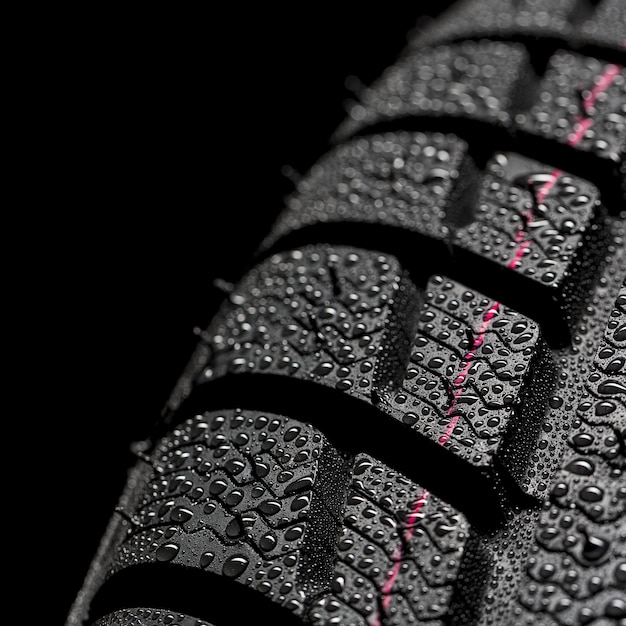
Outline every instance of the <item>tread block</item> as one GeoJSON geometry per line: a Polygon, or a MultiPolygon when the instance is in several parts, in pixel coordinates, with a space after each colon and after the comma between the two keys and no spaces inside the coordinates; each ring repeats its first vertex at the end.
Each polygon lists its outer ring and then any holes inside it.
{"type": "Polygon", "coordinates": [[[222,320],[218,320],[208,333],[214,358],[200,378],[209,379],[232,373],[253,372],[294,376],[326,385],[370,401],[374,385],[385,387],[402,378],[415,323],[419,304],[416,290],[393,257],[356,249],[314,246],[290,252],[278,254],[251,271],[238,287],[233,300],[242,304],[230,308],[222,320]]]}
{"type": "Polygon", "coordinates": [[[174,611],[170,611],[159,609],[141,607],[120,610],[103,617],[96,622],[94,626],[212,626],[209,622],[184,615],[174,611]]]}
{"type": "Polygon", "coordinates": [[[418,32],[411,42],[412,47],[436,45],[464,38],[521,39],[530,47],[538,46],[548,40],[566,41],[575,46],[594,45],[600,48],[621,50],[626,36],[626,8],[621,0],[603,0],[599,3],[595,0],[466,0],[455,5],[422,32],[418,32]]]}
{"type": "Polygon", "coordinates": [[[593,16],[583,24],[582,30],[585,39],[602,46],[611,46],[617,49],[623,50],[626,39],[626,5],[620,0],[602,0],[598,6],[593,16]]]}
{"type": "Polygon", "coordinates": [[[580,0],[466,0],[455,5],[431,25],[423,33],[418,32],[411,43],[414,47],[434,45],[461,38],[479,37],[508,38],[518,34],[539,37],[566,37],[572,34],[570,18],[580,0]]]}
{"type": "Polygon", "coordinates": [[[332,225],[384,224],[410,230],[438,240],[449,236],[451,226],[463,221],[472,212],[466,201],[473,196],[468,190],[468,181],[475,170],[467,155],[467,143],[451,134],[396,132],[360,138],[337,147],[319,161],[298,185],[297,193],[289,197],[287,206],[261,248],[269,249],[281,238],[311,226],[332,225]]]}
{"type": "MultiPolygon", "coordinates": [[[[470,528],[463,515],[402,475],[392,471],[367,455],[359,455],[355,459],[353,477],[349,488],[342,530],[337,543],[337,560],[331,589],[316,599],[308,615],[313,624],[436,624],[448,623],[450,612],[472,611],[471,607],[458,608],[453,586],[463,570],[463,554],[469,560],[470,528]]],[[[478,601],[480,589],[476,586],[473,598],[478,601]]],[[[487,568],[489,563],[482,562],[480,567],[487,568]]]]}
{"type": "MultiPolygon", "coordinates": [[[[268,374],[294,377],[336,389],[380,410],[381,428],[386,415],[395,419],[406,429],[407,435],[425,439],[434,451],[449,451],[475,478],[493,485],[501,463],[522,489],[530,490],[522,478],[538,431],[553,376],[551,356],[535,324],[505,306],[438,276],[426,287],[427,301],[420,311],[418,292],[392,257],[359,250],[318,246],[276,255],[248,274],[232,298],[241,305],[230,305],[207,334],[214,357],[199,379],[199,383],[238,373],[268,374]]],[[[316,394],[315,386],[307,393],[316,394]]]]}
{"type": "Polygon", "coordinates": [[[132,524],[118,549],[111,569],[112,573],[142,563],[167,563],[214,573],[251,587],[298,615],[303,613],[302,592],[313,593],[326,583],[332,572],[334,554],[331,539],[336,535],[349,475],[349,461],[329,446],[323,437],[309,426],[273,415],[229,410],[198,415],[188,420],[160,441],[151,458],[154,469],[134,509],[126,512],[132,524]]]}
{"type": "Polygon", "coordinates": [[[605,210],[601,204],[598,189],[589,182],[560,170],[511,153],[498,153],[489,163],[480,191],[478,204],[472,222],[456,230],[453,240],[458,249],[473,253],[475,262],[482,263],[486,259],[506,270],[512,270],[516,277],[524,278],[528,289],[532,290],[536,306],[531,315],[542,324],[546,333],[557,337],[555,343],[568,341],[569,330],[574,327],[585,298],[601,264],[603,252],[605,210]]]}
{"type": "Polygon", "coordinates": [[[508,126],[511,121],[510,110],[532,76],[528,55],[524,47],[518,44],[486,41],[467,41],[453,45],[421,48],[410,52],[385,71],[380,79],[362,94],[360,103],[352,108],[349,119],[337,132],[338,137],[345,137],[367,126],[410,116],[436,116],[456,117],[494,124],[498,126],[508,126]]]}
{"type": "Polygon", "coordinates": [[[534,448],[554,377],[552,358],[536,324],[498,302],[471,291],[460,284],[435,276],[428,284],[407,371],[401,388],[386,394],[382,402],[392,415],[411,425],[468,463],[490,474],[496,474],[495,465],[501,463],[524,490],[532,492],[524,477],[529,458],[534,448]]]}
{"type": "Polygon", "coordinates": [[[570,432],[561,468],[554,479],[550,499],[545,504],[527,566],[526,577],[522,584],[519,598],[528,613],[524,624],[534,624],[538,613],[546,615],[556,624],[589,624],[597,620],[625,618],[626,606],[623,600],[626,570],[626,532],[623,521],[626,511],[626,485],[623,478],[625,463],[624,436],[626,432],[626,394],[624,358],[626,338],[626,285],[619,294],[577,410],[577,418],[570,432]]]}
{"type": "Polygon", "coordinates": [[[619,180],[619,167],[624,159],[624,146],[626,142],[626,71],[622,66],[601,61],[594,58],[575,53],[561,51],[552,56],[541,82],[539,95],[533,107],[527,112],[516,114],[516,124],[519,130],[568,147],[597,159],[597,166],[607,169],[619,180]]]}

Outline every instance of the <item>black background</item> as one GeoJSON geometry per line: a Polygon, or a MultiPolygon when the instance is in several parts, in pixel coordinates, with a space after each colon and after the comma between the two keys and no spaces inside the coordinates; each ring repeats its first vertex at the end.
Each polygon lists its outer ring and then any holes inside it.
{"type": "Polygon", "coordinates": [[[223,295],[211,285],[216,277],[235,282],[293,186],[280,172],[285,163],[302,173],[327,149],[329,136],[345,115],[344,102],[353,96],[345,85],[346,76],[355,75],[368,85],[401,52],[407,32],[418,21],[443,9],[449,2],[438,2],[434,8],[393,2],[383,12],[353,13],[298,5],[298,9],[222,7],[216,13],[178,8],[161,12],[76,15],[53,41],[42,63],[42,132],[38,149],[48,205],[37,223],[41,249],[35,325],[39,352],[35,363],[50,384],[39,406],[42,437],[48,449],[45,477],[50,493],[44,534],[55,552],[48,584],[54,588],[54,600],[44,608],[50,624],[63,622],[123,487],[131,459],[129,443],[147,436],[195,343],[193,326],[206,326],[223,295]]]}

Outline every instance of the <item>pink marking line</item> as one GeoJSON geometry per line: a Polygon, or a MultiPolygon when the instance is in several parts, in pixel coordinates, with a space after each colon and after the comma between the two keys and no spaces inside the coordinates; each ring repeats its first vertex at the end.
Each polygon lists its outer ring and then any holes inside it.
{"type": "MultiPolygon", "coordinates": [[[[539,204],[543,203],[545,199],[554,185],[557,181],[560,176],[563,172],[559,169],[555,169],[550,175],[550,179],[545,182],[540,189],[536,192],[536,199],[539,204]]],[[[524,233],[525,229],[520,229],[519,232],[524,233]]]]}
{"type": "MultiPolygon", "coordinates": [[[[394,566],[384,586],[381,591],[382,599],[382,606],[385,611],[388,607],[392,598],[391,592],[401,567],[402,559],[404,555],[403,543],[399,543],[396,549],[393,559],[395,561],[394,566]]],[[[407,517],[408,523],[404,536],[406,542],[410,541],[414,533],[415,528],[420,510],[426,503],[430,494],[429,490],[424,490],[419,498],[416,500],[410,513],[407,517]]],[[[378,620],[377,624],[381,624],[378,620]]]]}
{"type": "MultiPolygon", "coordinates": [[[[474,340],[471,348],[464,357],[465,365],[454,382],[455,392],[447,413],[451,418],[446,430],[438,440],[439,445],[444,445],[453,431],[459,418],[458,414],[454,414],[457,402],[462,393],[464,384],[467,377],[477,350],[483,344],[485,334],[491,321],[498,312],[501,306],[499,302],[493,302],[483,315],[483,322],[474,340]]],[[[400,571],[404,554],[404,544],[408,543],[413,536],[420,511],[426,504],[430,495],[429,490],[424,490],[418,499],[413,503],[411,511],[407,517],[407,526],[404,535],[404,541],[398,544],[393,557],[394,565],[389,574],[385,584],[381,589],[382,605],[383,610],[386,611],[392,599],[392,590],[400,571]]],[[[377,615],[375,620],[370,626],[381,626],[381,616],[377,615]]]]}
{"type": "MultiPolygon", "coordinates": [[[[445,431],[438,440],[439,445],[443,446],[451,436],[460,416],[454,412],[476,353],[484,341],[484,337],[491,321],[500,310],[501,303],[494,300],[483,316],[483,321],[471,348],[464,357],[464,365],[454,382],[454,394],[447,413],[451,419],[445,431]]],[[[385,612],[391,603],[393,587],[400,571],[404,552],[404,544],[409,542],[413,535],[420,511],[426,504],[430,495],[429,490],[424,490],[416,501],[412,504],[412,508],[406,519],[407,523],[403,542],[399,543],[392,558],[394,564],[381,591],[383,609],[385,612]]],[[[592,108],[598,96],[607,89],[621,70],[621,66],[609,64],[594,87],[583,100],[583,106],[587,112],[592,108]]],[[[535,212],[531,209],[525,214],[525,219],[517,233],[515,241],[519,245],[507,267],[515,269],[531,242],[525,239],[528,227],[532,222],[535,212]]],[[[593,123],[593,119],[580,117],[576,120],[573,132],[568,136],[567,144],[574,148],[582,139],[593,123]]],[[[563,173],[561,169],[554,169],[547,180],[536,193],[537,204],[543,203],[558,180],[563,173]]],[[[381,626],[382,615],[378,613],[370,626],[381,626]]]]}
{"type": "Polygon", "coordinates": [[[458,399],[462,394],[464,384],[470,369],[477,350],[483,343],[485,334],[493,317],[497,314],[501,306],[499,302],[494,301],[490,306],[483,316],[483,322],[475,338],[471,349],[464,357],[465,365],[454,382],[455,393],[449,408],[447,415],[452,418],[446,430],[438,440],[439,445],[443,446],[447,441],[454,429],[459,418],[459,415],[454,415],[458,399]]]}
{"type": "Polygon", "coordinates": [[[621,70],[621,66],[614,64],[609,64],[596,83],[594,87],[583,100],[583,106],[588,113],[593,106],[598,96],[607,90],[621,70]]]}
{"type": "MultiPolygon", "coordinates": [[[[595,86],[583,99],[583,106],[586,112],[591,111],[599,95],[603,93],[612,83],[621,70],[621,65],[609,64],[596,82],[595,86]]],[[[519,229],[516,235],[517,250],[508,265],[508,269],[516,269],[523,256],[530,245],[530,240],[523,241],[526,236],[528,226],[530,225],[535,213],[530,209],[526,214],[526,226],[519,229]]],[[[580,143],[588,129],[593,125],[593,118],[585,118],[578,116],[575,122],[574,128],[568,137],[567,142],[569,146],[574,147],[580,143]]],[[[537,192],[535,196],[538,204],[543,203],[553,187],[563,173],[561,169],[554,169],[547,180],[537,192]]]]}

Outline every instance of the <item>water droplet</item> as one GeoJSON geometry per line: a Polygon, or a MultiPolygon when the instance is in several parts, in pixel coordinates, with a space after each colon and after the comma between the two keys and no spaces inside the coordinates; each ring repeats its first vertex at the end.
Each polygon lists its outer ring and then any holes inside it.
{"type": "Polygon", "coordinates": [[[440,522],[435,525],[434,531],[437,536],[442,537],[447,535],[451,532],[455,530],[455,527],[449,524],[442,522],[440,522]]]}
{"type": "Polygon", "coordinates": [[[291,504],[290,509],[295,512],[304,508],[309,505],[309,498],[305,494],[294,499],[291,504]]]}
{"type": "Polygon", "coordinates": [[[313,373],[320,376],[325,376],[332,372],[333,368],[333,364],[328,362],[321,362],[313,369],[313,373]]]}
{"type": "Polygon", "coordinates": [[[337,314],[337,310],[334,308],[330,307],[326,307],[321,310],[318,314],[319,319],[324,320],[329,320],[334,318],[337,314]]]}
{"type": "Polygon", "coordinates": [[[231,507],[237,506],[244,498],[244,492],[239,489],[235,489],[226,496],[224,500],[227,505],[231,507]]]}
{"type": "Polygon", "coordinates": [[[410,426],[414,425],[418,420],[418,415],[412,412],[408,412],[403,415],[403,423],[410,426]]]}
{"type": "Polygon", "coordinates": [[[609,395],[613,394],[626,393],[626,386],[620,382],[616,380],[611,379],[604,382],[599,385],[598,388],[599,393],[609,395]]]}
{"type": "Polygon", "coordinates": [[[519,321],[514,323],[511,327],[511,331],[514,335],[518,335],[523,332],[528,328],[528,324],[525,320],[521,320],[519,321]]]}
{"type": "Polygon", "coordinates": [[[596,404],[595,410],[595,414],[599,416],[603,416],[609,414],[614,411],[617,407],[615,403],[611,401],[601,401],[596,404]]]}
{"type": "Polygon", "coordinates": [[[287,541],[293,541],[299,539],[304,533],[304,528],[301,526],[295,526],[287,530],[284,536],[287,541]]]}
{"type": "Polygon", "coordinates": [[[549,563],[544,563],[539,570],[539,576],[543,579],[548,579],[552,577],[556,572],[556,568],[553,564],[549,563]]]}
{"type": "Polygon", "coordinates": [[[226,470],[235,475],[241,473],[245,468],[245,463],[239,459],[234,458],[228,460],[225,464],[226,470]]]}
{"type": "Polygon", "coordinates": [[[590,445],[593,443],[594,439],[593,435],[586,433],[577,433],[573,438],[574,444],[581,447],[585,447],[590,445]]]}
{"type": "Polygon", "coordinates": [[[226,528],[226,534],[229,538],[234,539],[241,537],[243,534],[243,528],[241,523],[238,518],[233,518],[228,524],[226,528]]]}
{"type": "Polygon", "coordinates": [[[277,501],[268,500],[261,503],[258,508],[261,512],[268,516],[276,515],[281,509],[281,504],[277,501]]]}
{"type": "Polygon", "coordinates": [[[360,475],[366,473],[373,465],[372,461],[365,457],[361,457],[354,465],[353,474],[356,475],[360,475]]]}
{"type": "Polygon", "coordinates": [[[215,555],[213,552],[206,552],[202,554],[200,561],[200,565],[203,569],[207,567],[211,564],[214,559],[215,555]]]}
{"type": "Polygon", "coordinates": [[[516,338],[513,343],[515,344],[519,344],[527,342],[532,341],[534,337],[532,333],[528,332],[521,335],[516,338]]]}
{"type": "Polygon", "coordinates": [[[353,539],[352,539],[348,537],[347,538],[341,539],[338,544],[338,549],[343,552],[350,550],[353,547],[354,543],[353,539]]]}
{"type": "Polygon", "coordinates": [[[612,360],[606,367],[606,371],[611,372],[618,371],[623,368],[626,362],[626,357],[621,356],[612,360]]]}
{"type": "Polygon", "coordinates": [[[289,442],[296,438],[300,433],[301,432],[301,428],[299,426],[295,426],[290,428],[285,432],[284,437],[285,442],[289,442]]]}
{"type": "Polygon", "coordinates": [[[333,592],[337,594],[342,593],[345,587],[346,582],[344,577],[340,575],[337,575],[331,584],[331,588],[333,592]]]}
{"type": "Polygon", "coordinates": [[[280,472],[277,476],[277,481],[280,483],[285,483],[293,479],[294,475],[294,472],[290,470],[285,470],[280,472]]]}
{"type": "Polygon", "coordinates": [[[596,486],[588,486],[580,489],[580,495],[581,499],[587,502],[596,502],[602,499],[604,494],[603,490],[596,486]]]}
{"type": "Polygon", "coordinates": [[[575,459],[569,463],[565,466],[565,470],[580,475],[591,475],[594,471],[594,467],[592,463],[584,459],[575,459]]]}
{"type": "Polygon", "coordinates": [[[594,536],[588,536],[583,547],[583,556],[589,561],[595,561],[601,559],[606,553],[609,547],[609,542],[602,538],[594,536]]]}
{"type": "Polygon", "coordinates": [[[168,562],[174,559],[178,555],[180,548],[177,544],[169,543],[160,546],[156,552],[156,559],[161,562],[168,562]]]}
{"type": "Polygon", "coordinates": [[[254,472],[257,477],[262,478],[266,477],[270,473],[270,468],[268,464],[262,461],[256,460],[253,467],[254,472]]]}
{"type": "Polygon", "coordinates": [[[171,511],[170,516],[171,520],[177,522],[184,523],[190,520],[193,516],[193,511],[182,506],[177,506],[171,511]]]}
{"type": "Polygon", "coordinates": [[[626,324],[624,324],[615,330],[613,336],[615,340],[620,342],[626,340],[626,324]]]}
{"type": "Polygon", "coordinates": [[[471,405],[475,403],[481,399],[478,395],[467,393],[465,393],[457,397],[456,402],[458,404],[467,404],[471,405]]]}
{"type": "Polygon", "coordinates": [[[268,552],[274,549],[277,544],[277,539],[272,533],[268,533],[262,537],[259,541],[259,546],[263,551],[268,552]]]}
{"type": "Polygon", "coordinates": [[[216,479],[210,484],[209,489],[209,493],[214,496],[222,493],[228,488],[228,484],[225,480],[221,479],[216,479]]]}
{"type": "Polygon", "coordinates": [[[605,608],[605,613],[608,617],[617,618],[621,618],[626,616],[626,601],[620,598],[612,598],[607,604],[605,608]]]}
{"type": "Polygon", "coordinates": [[[226,576],[230,578],[234,578],[240,576],[246,569],[248,567],[249,561],[245,556],[232,556],[226,560],[224,564],[222,569],[222,573],[226,576]]]}
{"type": "Polygon", "coordinates": [[[308,491],[312,489],[314,482],[314,477],[309,475],[310,476],[305,476],[287,485],[284,491],[285,495],[288,495],[304,491],[308,491]]]}

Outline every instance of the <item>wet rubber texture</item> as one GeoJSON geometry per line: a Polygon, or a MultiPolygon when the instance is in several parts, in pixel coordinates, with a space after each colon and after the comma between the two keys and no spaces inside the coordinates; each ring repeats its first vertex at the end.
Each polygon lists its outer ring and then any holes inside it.
{"type": "Polygon", "coordinates": [[[335,135],[336,145],[303,177],[250,266],[205,330],[165,409],[157,431],[133,447],[139,458],[66,623],[70,626],[218,626],[235,623],[386,625],[598,625],[626,623],[626,324],[624,164],[626,132],[625,7],[619,0],[500,1],[468,0],[413,36],[403,56],[365,91],[335,135]]]}

